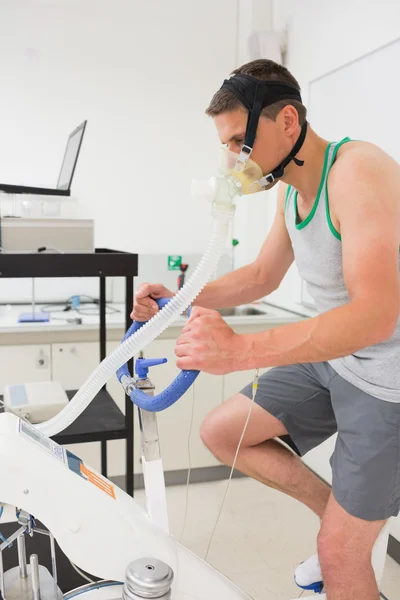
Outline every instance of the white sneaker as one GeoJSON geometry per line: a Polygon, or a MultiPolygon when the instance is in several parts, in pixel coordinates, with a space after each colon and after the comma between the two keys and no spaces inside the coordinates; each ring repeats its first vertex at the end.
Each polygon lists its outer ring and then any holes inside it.
{"type": "Polygon", "coordinates": [[[295,583],[301,588],[305,590],[310,590],[316,593],[321,593],[323,589],[323,579],[317,553],[299,565],[296,570],[294,575],[295,583]]]}

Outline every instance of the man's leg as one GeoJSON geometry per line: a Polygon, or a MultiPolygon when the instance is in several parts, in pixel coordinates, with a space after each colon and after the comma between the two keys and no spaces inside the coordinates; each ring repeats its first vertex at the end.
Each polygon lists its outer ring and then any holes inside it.
{"type": "Polygon", "coordinates": [[[378,600],[379,595],[371,562],[372,549],[377,538],[388,518],[399,513],[400,464],[399,459],[400,435],[400,404],[376,398],[335,374],[333,370],[329,386],[332,404],[337,422],[338,436],[331,461],[332,469],[332,494],[323,521],[319,538],[318,553],[329,600],[378,600]]]}
{"type": "MultiPolygon", "coordinates": [[[[289,434],[280,420],[256,403],[252,408],[252,412],[236,465],[239,471],[269,486],[279,490],[301,501],[322,518],[330,495],[330,488],[311,472],[297,456],[273,438],[289,434]]],[[[210,451],[224,464],[231,467],[252,401],[247,396],[238,393],[207,416],[201,428],[201,438],[210,451]]]]}
{"type": "Polygon", "coordinates": [[[366,521],[352,516],[343,509],[331,495],[323,518],[322,525],[318,538],[318,553],[328,600],[379,600],[379,593],[371,561],[373,546],[386,521],[366,521]]]}

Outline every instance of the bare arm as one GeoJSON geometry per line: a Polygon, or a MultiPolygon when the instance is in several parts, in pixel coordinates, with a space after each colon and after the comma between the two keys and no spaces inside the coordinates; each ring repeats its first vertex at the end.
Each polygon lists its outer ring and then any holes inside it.
{"type": "Polygon", "coordinates": [[[208,284],[196,299],[193,304],[206,308],[223,308],[248,303],[261,298],[273,292],[279,285],[294,259],[292,247],[285,223],[284,206],[287,186],[280,184],[278,192],[278,206],[274,222],[270,232],[256,260],[252,263],[230,273],[208,284]]]}
{"type": "Polygon", "coordinates": [[[239,369],[244,369],[329,360],[349,355],[361,349],[392,337],[399,316],[400,300],[400,283],[398,263],[400,236],[400,207],[398,191],[400,184],[399,167],[378,149],[365,148],[337,163],[332,174],[330,190],[342,236],[344,277],[350,296],[350,303],[329,311],[316,318],[253,335],[243,336],[242,345],[243,356],[239,369]]]}

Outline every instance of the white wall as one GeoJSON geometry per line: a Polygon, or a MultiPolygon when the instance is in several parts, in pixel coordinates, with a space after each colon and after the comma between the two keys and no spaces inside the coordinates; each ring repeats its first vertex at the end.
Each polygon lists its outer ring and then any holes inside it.
{"type": "MultiPolygon", "coordinates": [[[[66,202],[62,214],[95,218],[95,244],[141,253],[190,254],[203,252],[209,238],[211,226],[209,206],[191,202],[190,183],[193,178],[207,178],[216,171],[218,141],[212,121],[203,113],[212,96],[234,67],[250,60],[249,38],[254,32],[273,29],[272,0],[205,0],[201,2],[182,0],[140,2],[136,0],[59,0],[0,0],[0,70],[2,77],[0,100],[0,182],[55,186],[68,133],[86,117],[89,121],[73,186],[73,201],[66,202]]],[[[238,264],[245,264],[255,257],[268,231],[268,198],[242,202],[238,208],[234,235],[242,242],[237,250],[238,264]]],[[[21,298],[29,295],[30,282],[19,282],[13,297],[25,286],[21,298]]],[[[38,282],[38,290],[47,290],[46,284],[38,282]]]]}
{"type": "MultiPolygon", "coordinates": [[[[289,39],[287,59],[287,66],[300,81],[306,101],[308,84],[313,79],[393,40],[399,36],[400,4],[395,0],[374,0],[367,2],[360,0],[338,0],[333,3],[314,0],[304,0],[300,3],[293,3],[289,20],[289,39]]],[[[280,4],[280,0],[275,0],[275,6],[280,4]]]]}
{"type": "MultiPolygon", "coordinates": [[[[258,254],[262,244],[267,237],[275,212],[275,190],[245,197],[238,199],[233,234],[239,240],[239,244],[234,251],[234,263],[237,268],[247,264],[255,259],[258,254]]],[[[236,61],[238,66],[256,58],[268,58],[262,54],[254,54],[261,44],[258,39],[251,41],[252,37],[264,32],[273,31],[274,27],[274,20],[273,1],[259,0],[239,0],[238,7],[238,39],[236,61]]]]}
{"type": "Polygon", "coordinates": [[[55,185],[67,135],[84,118],[88,118],[88,126],[73,187],[79,215],[96,218],[96,244],[139,252],[193,253],[203,251],[210,234],[209,205],[191,205],[190,184],[193,177],[208,177],[215,170],[218,142],[212,122],[203,113],[213,94],[235,65],[237,34],[236,4],[229,0],[203,0],[199,2],[180,0],[141,2],[137,0],[1,0],[0,70],[1,74],[0,113],[0,180],[24,184],[55,185]]]}

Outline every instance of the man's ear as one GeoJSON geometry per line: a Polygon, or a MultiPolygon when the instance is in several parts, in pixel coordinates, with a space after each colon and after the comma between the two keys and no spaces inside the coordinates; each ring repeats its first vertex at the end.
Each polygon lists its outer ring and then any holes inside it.
{"type": "Polygon", "coordinates": [[[288,135],[293,135],[297,129],[299,125],[299,119],[297,111],[292,105],[288,105],[283,108],[281,113],[283,117],[285,132],[288,135]]]}

